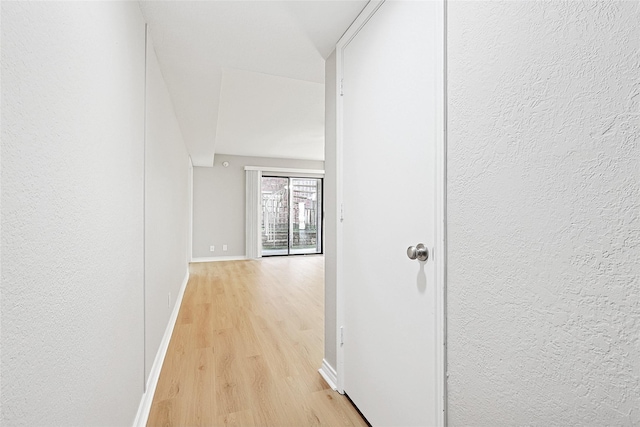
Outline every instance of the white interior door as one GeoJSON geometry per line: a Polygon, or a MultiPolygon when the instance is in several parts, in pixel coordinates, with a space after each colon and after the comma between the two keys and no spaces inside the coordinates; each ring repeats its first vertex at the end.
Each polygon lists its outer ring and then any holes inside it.
{"type": "Polygon", "coordinates": [[[386,1],[370,18],[340,50],[343,85],[342,108],[342,196],[344,211],[342,226],[342,274],[340,284],[344,300],[343,386],[346,393],[373,426],[437,425],[442,423],[443,395],[442,325],[438,318],[443,297],[437,283],[438,272],[432,256],[425,262],[408,259],[407,248],[423,242],[431,252],[443,249],[437,244],[438,147],[443,137],[443,53],[442,3],[438,1],[386,1]]]}

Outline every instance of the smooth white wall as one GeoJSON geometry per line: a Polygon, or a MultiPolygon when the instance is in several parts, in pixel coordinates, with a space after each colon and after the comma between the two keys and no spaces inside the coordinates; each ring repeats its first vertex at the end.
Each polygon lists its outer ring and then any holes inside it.
{"type": "Polygon", "coordinates": [[[236,156],[219,154],[215,156],[214,167],[194,167],[193,174],[193,258],[200,258],[230,256],[245,256],[245,166],[264,166],[285,168],[324,169],[324,162],[320,161],[266,158],[260,157],[236,156]],[[228,161],[230,165],[226,168],[222,166],[223,161],[228,161]],[[209,247],[215,245],[215,252],[210,252],[209,247]],[[221,247],[226,244],[228,249],[225,253],[221,247]]]}
{"type": "Polygon", "coordinates": [[[324,360],[337,371],[337,343],[336,339],[337,331],[336,327],[337,315],[336,287],[337,283],[337,212],[337,140],[336,91],[337,73],[336,52],[335,49],[326,60],[325,65],[325,176],[324,184],[325,240],[325,291],[324,360]]]}
{"type": "Polygon", "coordinates": [[[524,2],[502,1],[460,2],[449,2],[448,27],[449,136],[448,145],[448,323],[449,425],[640,425],[640,191],[640,25],[640,2],[524,2]]]}
{"type": "Polygon", "coordinates": [[[2,2],[2,156],[1,160],[2,334],[2,422],[6,425],[131,425],[143,390],[143,284],[144,40],[144,23],[136,2],[2,2]]]}
{"type": "Polygon", "coordinates": [[[150,36],[147,41],[145,166],[145,375],[147,379],[166,328],[182,283],[188,271],[189,199],[189,159],[168,91],[160,69],[150,36]]]}

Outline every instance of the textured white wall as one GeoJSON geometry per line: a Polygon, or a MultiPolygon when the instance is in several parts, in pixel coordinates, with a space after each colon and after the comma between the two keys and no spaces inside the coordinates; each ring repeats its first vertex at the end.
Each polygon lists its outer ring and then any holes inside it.
{"type": "Polygon", "coordinates": [[[213,167],[195,167],[193,171],[193,258],[205,257],[245,256],[245,166],[264,166],[289,168],[323,169],[325,163],[321,161],[266,158],[260,157],[236,156],[217,154],[215,158],[213,167]],[[223,161],[227,161],[231,164],[226,168],[222,166],[223,161]],[[222,247],[225,243],[228,247],[228,251],[223,252],[222,247]],[[215,252],[208,251],[211,245],[215,245],[215,252]]]}
{"type": "Polygon", "coordinates": [[[143,387],[143,211],[144,23],[136,2],[2,2],[2,188],[1,237],[2,255],[2,425],[129,425],[133,421],[143,387]]]}
{"type": "Polygon", "coordinates": [[[449,2],[448,31],[449,73],[448,222],[448,299],[449,425],[640,425],[640,34],[640,2],[449,2]]]}
{"type": "Polygon", "coordinates": [[[181,285],[188,269],[187,257],[189,228],[188,181],[189,159],[166,85],[159,66],[150,36],[147,48],[147,81],[145,155],[145,379],[148,376],[166,328],[181,285]]]}

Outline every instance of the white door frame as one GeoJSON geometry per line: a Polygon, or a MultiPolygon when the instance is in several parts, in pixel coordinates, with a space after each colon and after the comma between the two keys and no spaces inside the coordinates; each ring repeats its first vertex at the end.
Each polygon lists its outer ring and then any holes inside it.
{"type": "MultiPolygon", "coordinates": [[[[439,39],[438,44],[442,47],[441,56],[441,77],[437,83],[439,96],[438,102],[442,108],[438,109],[437,121],[439,125],[436,150],[436,169],[435,173],[436,191],[435,209],[436,221],[436,232],[432,257],[435,266],[438,300],[436,305],[437,311],[437,356],[438,400],[437,405],[439,417],[438,425],[446,425],[446,262],[446,102],[446,87],[445,0],[428,0],[438,2],[440,6],[436,32],[439,39]]],[[[358,33],[384,2],[384,0],[371,0],[336,45],[336,67],[337,71],[336,82],[336,150],[337,172],[336,180],[337,200],[337,231],[336,250],[337,254],[336,277],[336,304],[337,390],[344,394],[344,348],[341,343],[341,326],[344,325],[345,313],[343,234],[343,105],[342,95],[343,50],[358,33]]]]}

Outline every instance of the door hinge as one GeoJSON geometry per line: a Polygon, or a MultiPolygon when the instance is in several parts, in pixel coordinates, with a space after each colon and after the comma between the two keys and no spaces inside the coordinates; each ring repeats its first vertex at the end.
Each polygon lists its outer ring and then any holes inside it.
{"type": "Polygon", "coordinates": [[[343,222],[344,220],[344,206],[341,202],[340,211],[340,221],[343,222]]]}
{"type": "Polygon", "coordinates": [[[343,96],[344,94],[344,85],[343,78],[341,78],[340,83],[340,96],[343,96]]]}
{"type": "Polygon", "coordinates": [[[344,344],[344,328],[342,325],[340,328],[340,343],[341,345],[344,344]]]}

